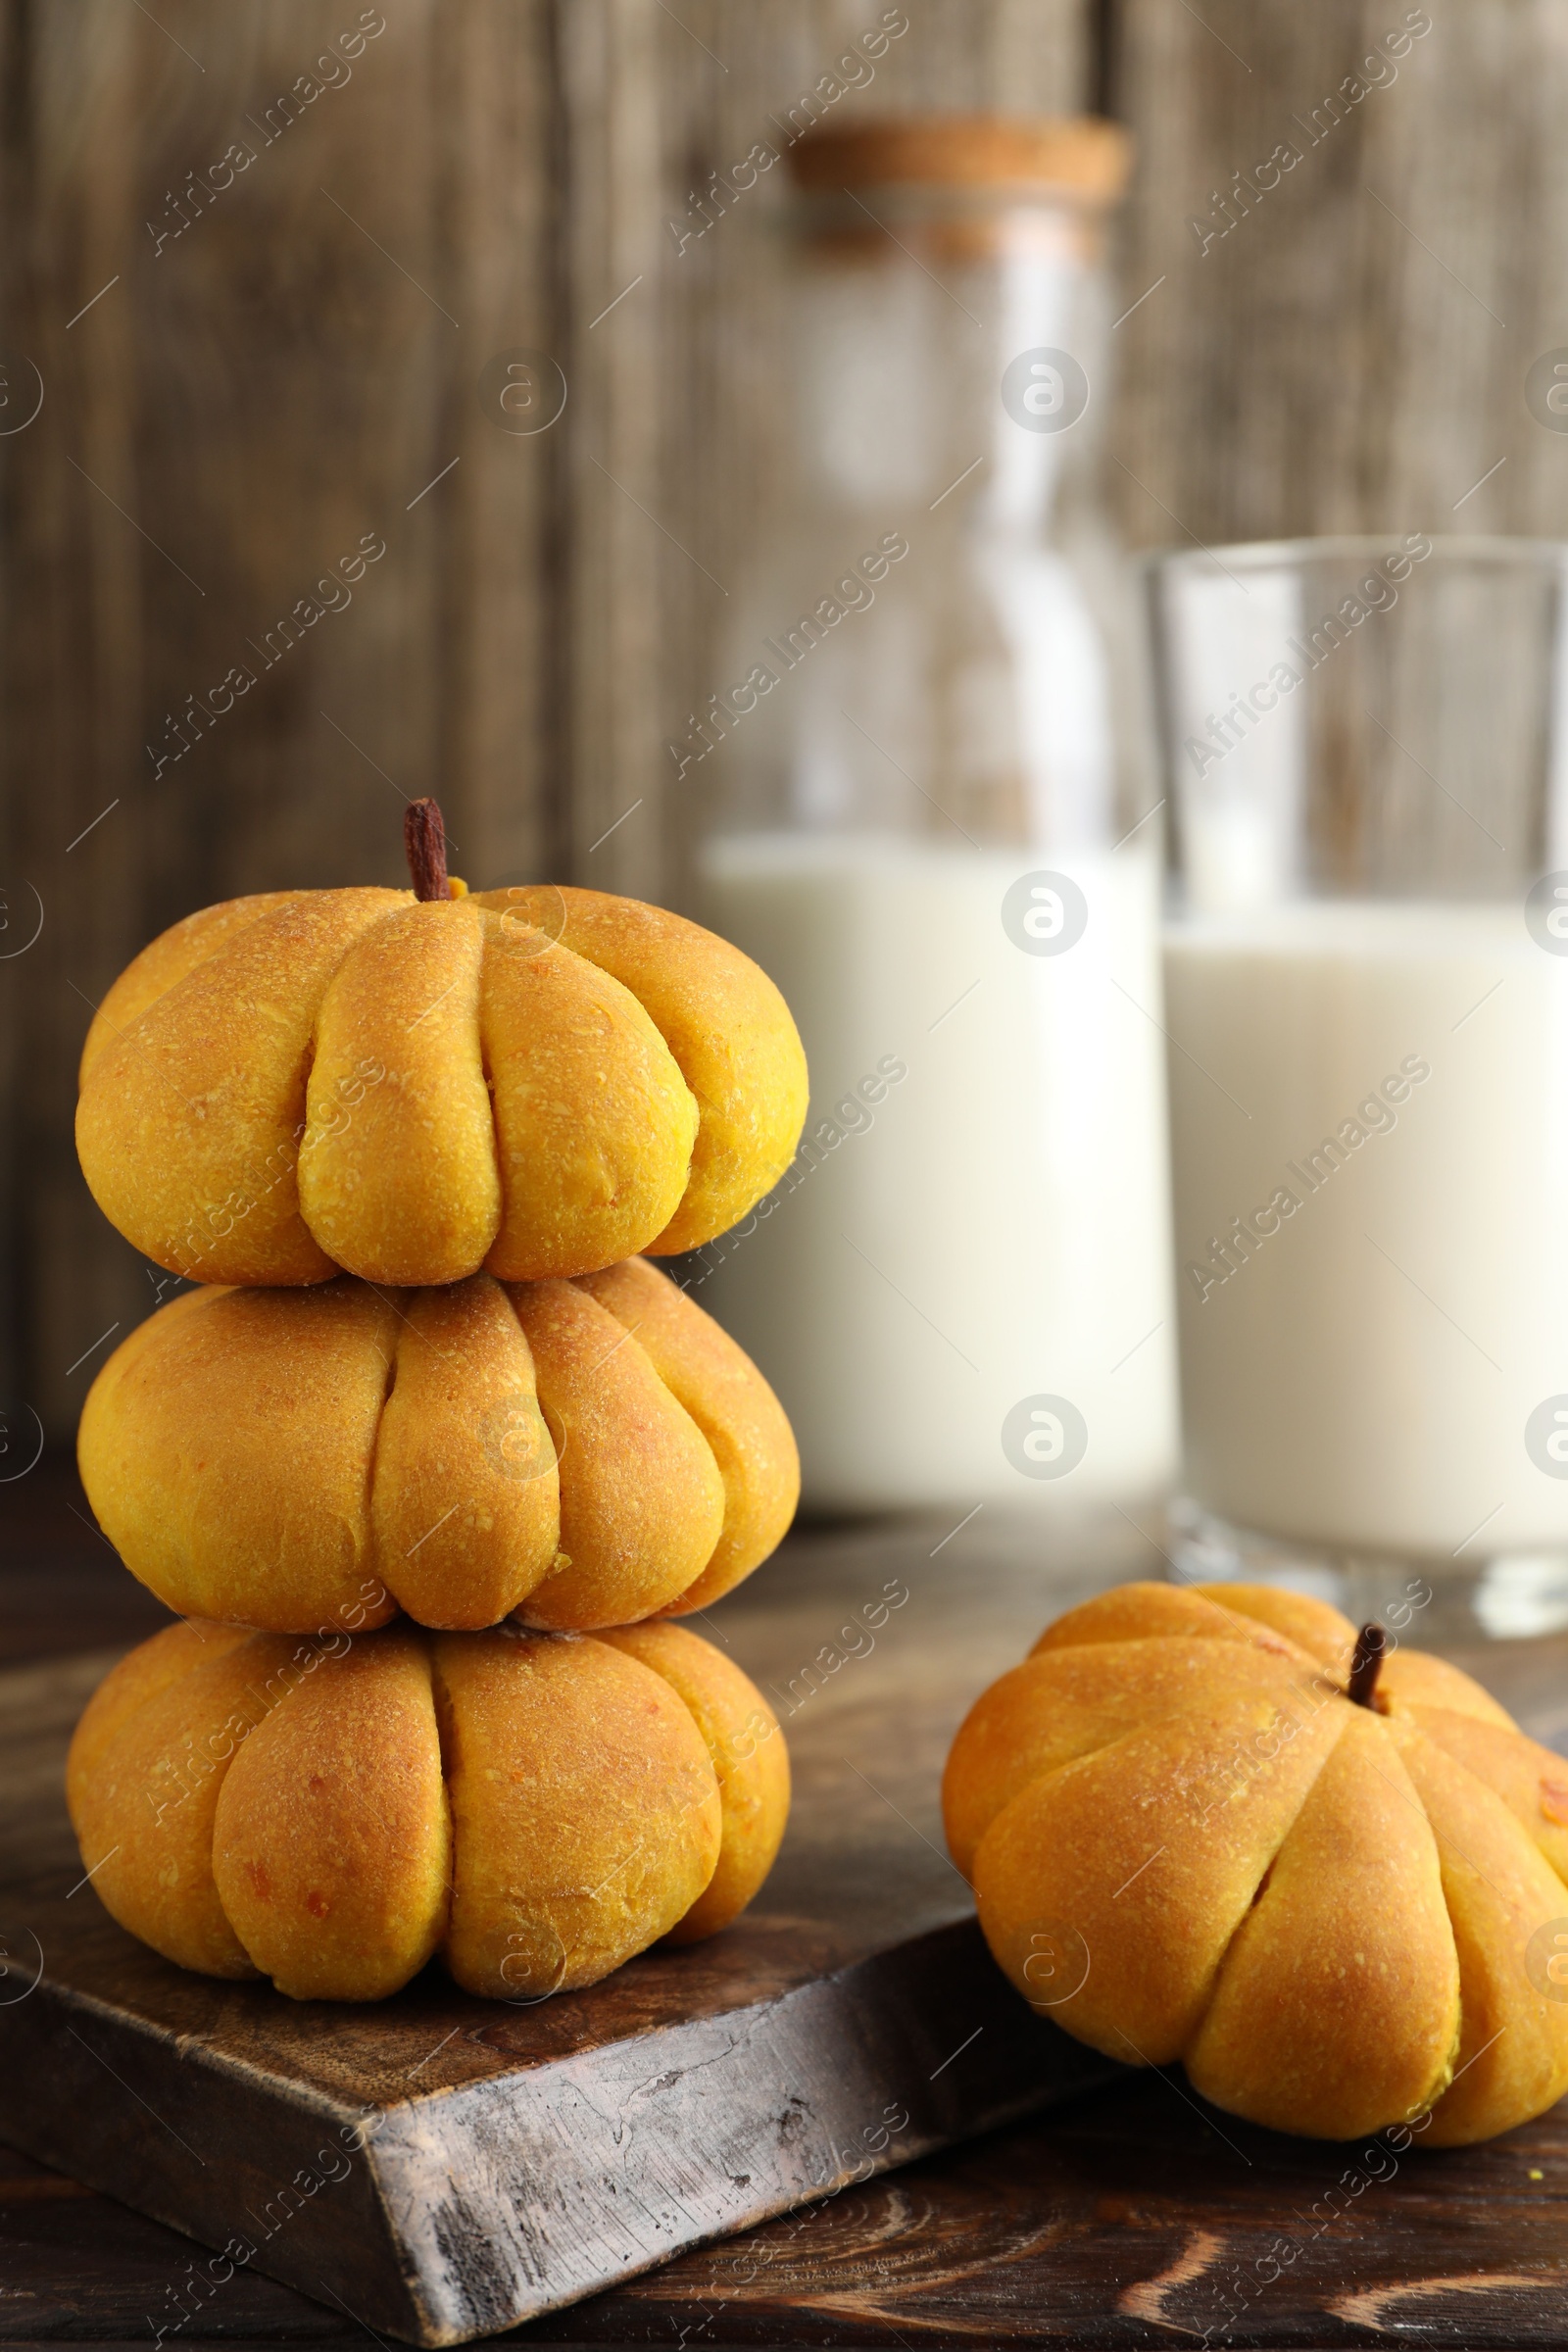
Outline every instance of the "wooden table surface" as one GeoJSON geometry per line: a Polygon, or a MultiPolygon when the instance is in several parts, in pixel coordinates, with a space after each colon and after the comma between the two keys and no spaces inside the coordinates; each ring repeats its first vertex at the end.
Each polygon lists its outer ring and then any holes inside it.
{"type": "MultiPolygon", "coordinates": [[[[1139,2077],[698,2252],[515,2334],[538,2345],[801,2346],[1168,2345],[1196,2342],[1300,2347],[1419,2341],[1469,2347],[1568,2346],[1568,2108],[1479,2150],[1397,2156],[1381,2141],[1325,2147],[1241,2126],[1196,2098],[1175,2071],[1139,2077]]],[[[0,2343],[147,2345],[196,2249],[176,2233],[0,2149],[0,2343]]],[[[111,1557],[69,1477],[44,1465],[5,1499],[0,1597],[0,1663],[134,1641],[166,1620],[111,1557]]],[[[950,1582],[932,1599],[930,1572],[913,1587],[928,1622],[900,1627],[904,1639],[956,1642],[968,1618],[978,1682],[1020,1651],[1054,1607],[1108,1575],[1147,1572],[1147,1561],[1008,1539],[979,1521],[944,1548],[950,1582]],[[968,1592],[984,1587],[999,1622],[973,1626],[968,1592]]],[[[905,1561],[924,1563],[941,1531],[802,1534],[725,1611],[764,1608],[783,1586],[821,1595],[823,1641],[905,1561]]],[[[170,2343],[309,2347],[367,2338],[353,2318],[241,2270],[170,2343]]],[[[1568,1641],[1484,1658],[1544,1737],[1568,1720],[1568,1641]]],[[[878,1671],[874,1650],[810,1698],[852,1716],[878,1671]]]]}

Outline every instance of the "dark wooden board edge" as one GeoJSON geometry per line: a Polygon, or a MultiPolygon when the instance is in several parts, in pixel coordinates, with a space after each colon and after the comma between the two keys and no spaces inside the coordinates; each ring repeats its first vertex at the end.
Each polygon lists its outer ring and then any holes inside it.
{"type": "Polygon", "coordinates": [[[706,2240],[731,2233],[1123,2073],[1030,2011],[998,1971],[972,1919],[913,1938],[773,2000],[613,2041],[505,2076],[364,2109],[290,2084],[47,1978],[4,2019],[0,2136],[216,2249],[150,2325],[199,2333],[202,2302],[241,2260],[391,2336],[421,2345],[457,2344],[572,2303],[706,2240]]]}

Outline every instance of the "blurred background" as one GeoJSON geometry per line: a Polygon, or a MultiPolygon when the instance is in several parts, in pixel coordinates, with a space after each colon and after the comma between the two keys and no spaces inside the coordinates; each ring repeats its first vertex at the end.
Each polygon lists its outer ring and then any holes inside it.
{"type": "Polygon", "coordinates": [[[795,435],[777,245],[782,171],[737,195],[734,171],[879,24],[892,37],[833,104],[836,124],[907,110],[1111,116],[1129,128],[1137,160],[1111,249],[1114,385],[1101,487],[1132,548],[1346,531],[1568,531],[1568,441],[1525,397],[1533,364],[1567,341],[1568,16],[1537,0],[1405,7],[1277,0],[385,0],[384,7],[5,0],[0,456],[4,1190],[0,1391],[66,1442],[106,1347],[153,1307],[159,1280],[93,1208],[71,1148],[75,1061],[93,1004],[157,930],[211,900],[287,885],[401,882],[404,801],[433,791],[445,806],[456,870],[484,885],[558,877],[690,906],[698,800],[670,755],[722,671],[714,657],[795,435]],[[520,432],[496,424],[496,386],[515,365],[558,391],[520,432]],[[1402,26],[1412,35],[1394,73],[1367,85],[1356,67],[1402,26]],[[1257,168],[1285,141],[1299,160],[1260,194],[1257,168]]]}

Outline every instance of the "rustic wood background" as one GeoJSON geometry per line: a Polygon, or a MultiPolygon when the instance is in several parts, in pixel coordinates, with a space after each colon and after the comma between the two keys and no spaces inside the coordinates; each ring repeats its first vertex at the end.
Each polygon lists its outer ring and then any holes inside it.
{"type": "MultiPolygon", "coordinates": [[[[0,263],[0,698],[5,1295],[0,1389],[14,1460],[28,1450],[27,1405],[67,1435],[106,1342],[153,1304],[149,1272],[92,1209],[71,1151],[74,1060],[93,1001],[143,940],[191,906],[247,889],[398,878],[401,800],[433,787],[446,803],[458,869],[490,883],[548,873],[680,901],[690,821],[662,747],[711,681],[712,644],[788,442],[772,244],[781,172],[683,250],[669,224],[882,16],[882,0],[156,0],[0,1],[0,165],[8,233],[0,263]],[[568,386],[560,420],[531,436],[497,429],[485,368],[522,350],[550,354],[568,386]],[[367,534],[386,551],[272,667],[249,653],[367,534]],[[247,661],[259,681],[175,757],[179,716],[247,661]],[[276,102],[305,75],[318,90],[286,124],[276,102]],[[253,156],[227,187],[210,190],[234,142],[253,156]]],[[[1134,127],[1141,159],[1118,259],[1125,305],[1108,491],[1134,545],[1356,528],[1553,532],[1568,529],[1568,442],[1525,406],[1530,364],[1566,344],[1568,14],[1544,0],[903,0],[908,25],[842,109],[1111,110],[1134,127]],[[1369,51],[1422,24],[1393,78],[1328,110],[1369,51]],[[1284,141],[1300,159],[1261,196],[1254,172],[1284,141]]]]}

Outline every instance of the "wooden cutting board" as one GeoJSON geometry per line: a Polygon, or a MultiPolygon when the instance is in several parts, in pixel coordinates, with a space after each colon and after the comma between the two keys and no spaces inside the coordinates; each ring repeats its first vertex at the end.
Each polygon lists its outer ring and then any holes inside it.
{"type": "Polygon", "coordinates": [[[943,1852],[935,1797],[948,1739],[968,1702],[1074,1591],[1046,1583],[1034,1544],[985,1544],[976,1529],[947,1544],[909,1535],[795,1546],[701,1626],[768,1690],[789,1738],[798,1793],[785,1849],[753,1913],[710,1944],[642,1956],[597,1988],[528,2006],[474,2001],[432,1969],[397,1999],[369,2007],[291,2002],[264,1987],[208,1981],[165,1963],[113,1925],[82,1877],[60,1792],[69,1730],[109,1655],[10,1671],[0,1689],[0,2137],[202,2241],[149,2328],[203,2332],[197,2314],[240,2263],[286,2280],[383,2333],[420,2344],[460,2343],[590,2294],[705,2238],[730,2232],[1119,2073],[1030,2011],[989,1962],[964,1885],[943,1852]]]}

